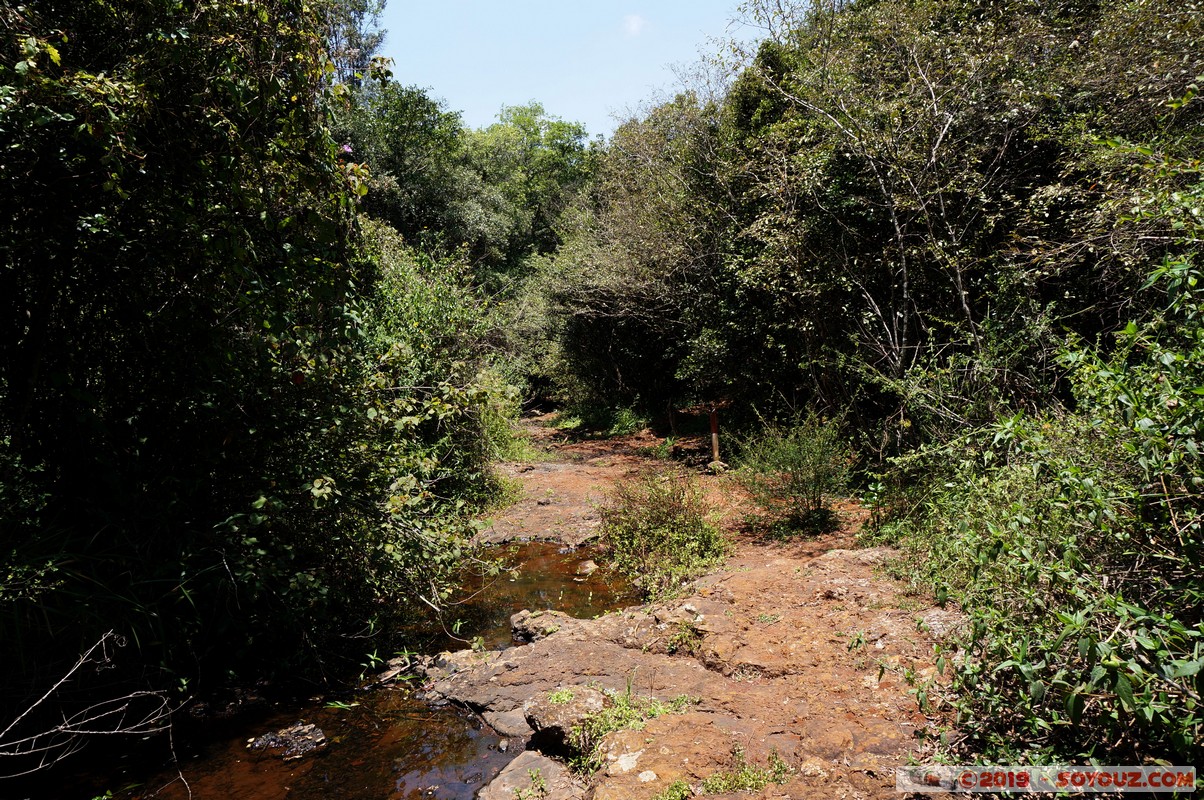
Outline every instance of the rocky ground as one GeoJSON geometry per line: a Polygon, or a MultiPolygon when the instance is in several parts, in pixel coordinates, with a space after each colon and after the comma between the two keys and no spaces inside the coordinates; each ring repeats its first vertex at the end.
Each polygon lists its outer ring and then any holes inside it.
{"type": "MultiPolygon", "coordinates": [[[[934,721],[919,710],[913,688],[934,675],[932,644],[960,622],[952,612],[930,607],[881,574],[889,549],[857,547],[855,534],[863,516],[854,503],[841,506],[842,529],[825,537],[786,543],[760,540],[739,532],[740,498],[728,479],[708,475],[705,489],[735,540],[734,552],[723,568],[689,585],[678,598],[588,620],[576,620],[556,612],[520,613],[512,620],[516,639],[527,643],[501,651],[444,653],[425,668],[427,697],[470,707],[508,739],[517,759],[478,795],[484,800],[546,799],[643,800],[704,792],[713,798],[895,798],[894,769],[926,754],[926,736],[935,733],[934,721]],[[569,770],[564,764],[584,747],[573,726],[607,706],[646,706],[649,697],[661,701],[663,714],[583,745],[594,757],[592,768],[569,770]],[[759,784],[755,791],[730,791],[737,786],[759,784]]],[[[613,483],[649,466],[657,439],[648,433],[604,442],[570,442],[548,427],[534,425],[531,431],[548,458],[507,468],[524,483],[524,499],[500,516],[483,536],[492,542],[541,537],[576,545],[598,533],[597,503],[613,483]]]]}

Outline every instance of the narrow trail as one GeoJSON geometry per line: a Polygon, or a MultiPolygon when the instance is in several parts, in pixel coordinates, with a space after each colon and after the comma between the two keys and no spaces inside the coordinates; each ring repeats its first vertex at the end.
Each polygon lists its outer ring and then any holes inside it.
{"type": "MultiPolygon", "coordinates": [[[[758,791],[707,794],[727,798],[894,798],[894,768],[925,754],[924,735],[936,732],[931,721],[919,710],[910,683],[933,676],[932,642],[959,623],[954,613],[926,606],[880,571],[891,550],[857,548],[856,535],[865,513],[852,502],[839,506],[841,529],[823,537],[786,542],[763,541],[739,533],[740,501],[730,477],[702,476],[707,497],[736,544],[723,567],[692,583],[678,598],[581,621],[553,611],[515,615],[515,636],[530,643],[495,652],[462,651],[441,656],[427,669],[427,697],[449,700],[473,709],[503,735],[525,743],[520,756],[478,795],[483,800],[522,797],[652,800],[678,780],[697,788],[710,776],[783,762],[789,769],[758,791]],[[605,700],[601,690],[652,697],[666,702],[689,696],[684,712],[651,718],[641,730],[619,730],[602,738],[600,768],[590,776],[571,775],[554,756],[564,756],[564,732],[605,700]]],[[[490,543],[536,538],[576,545],[598,535],[597,504],[613,484],[658,462],[650,453],[659,440],[647,432],[605,441],[573,442],[536,420],[528,428],[546,459],[506,466],[523,484],[524,498],[497,517],[481,537],[490,543]]]]}

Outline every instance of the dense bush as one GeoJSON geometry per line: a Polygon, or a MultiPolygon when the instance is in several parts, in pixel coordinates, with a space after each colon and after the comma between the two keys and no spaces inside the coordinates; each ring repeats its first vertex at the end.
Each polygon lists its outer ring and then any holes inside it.
{"type": "Polygon", "coordinates": [[[1204,469],[1198,452],[1204,444],[1204,310],[1193,242],[1202,228],[1195,212],[1204,197],[1203,184],[1181,188],[1177,179],[1197,179],[1196,167],[1165,161],[1161,165],[1175,187],[1136,198],[1131,208],[1180,220],[1181,244],[1149,278],[1167,300],[1162,309],[1122,330],[1110,354],[1075,344],[1062,356],[1077,400],[1077,409],[1002,419],[975,448],[966,447],[954,472],[935,468],[928,495],[913,515],[886,529],[909,550],[904,573],[964,606],[972,623],[962,654],[952,659],[954,700],[969,747],[995,758],[1035,760],[1093,757],[1111,760],[1196,759],[1204,742],[1201,673],[1204,668],[1204,516],[1204,469]]]}
{"type": "Polygon", "coordinates": [[[618,484],[601,510],[602,530],[609,557],[616,569],[636,579],[643,593],[651,599],[666,596],[679,590],[682,583],[700,574],[723,556],[727,546],[722,533],[706,519],[706,505],[697,484],[687,476],[675,471],[647,473],[618,484]]]}
{"type": "Polygon", "coordinates": [[[852,459],[848,446],[842,441],[839,426],[812,413],[793,425],[785,426],[770,425],[741,445],[738,478],[762,510],[766,522],[772,527],[781,526],[815,531],[826,529],[833,521],[828,502],[834,496],[845,490],[852,459]]]}
{"type": "Polygon", "coordinates": [[[1124,327],[1126,318],[1155,299],[1142,285],[1146,268],[1168,241],[1156,222],[1116,229],[1113,206],[1152,184],[1137,152],[1099,147],[1099,139],[1116,135],[1141,142],[1165,133],[1168,150],[1188,158],[1198,140],[1200,106],[1166,106],[1204,67],[1198,48],[1202,16],[1176,3],[1061,4],[1043,11],[1026,2],[975,3],[958,0],[829,5],[778,5],[776,18],[756,21],[769,32],[724,93],[684,92],[621,125],[599,163],[597,180],[564,224],[566,243],[542,279],[560,359],[548,366],[552,376],[574,394],[662,414],[665,404],[726,401],[737,416],[756,406],[771,417],[806,406],[844,413],[863,457],[889,456],[922,442],[952,439],[1006,411],[1064,400],[1054,359],[1066,328],[1092,341],[1124,327]],[[1117,73],[1132,76],[1122,93],[1112,84],[1117,73]]]}
{"type": "MultiPolygon", "coordinates": [[[[357,664],[368,634],[438,603],[464,551],[467,510],[489,492],[488,459],[515,408],[513,394],[489,368],[483,298],[466,286],[462,264],[423,261],[383,228],[373,228],[366,252],[355,212],[367,176],[329,134],[334,95],[326,69],[319,7],[302,0],[187,4],[147,0],[48,2],[0,8],[5,57],[0,65],[0,133],[5,143],[0,189],[0,636],[7,646],[0,670],[0,718],[12,719],[98,641],[129,644],[104,650],[105,671],[83,669],[50,711],[57,715],[140,688],[210,691],[230,682],[272,676],[320,680],[357,664]]],[[[0,749],[47,721],[34,713],[0,743],[0,749]]],[[[51,752],[69,752],[76,744],[64,736],[51,752]]]]}
{"type": "Polygon", "coordinates": [[[593,157],[583,126],[550,116],[539,103],[501,109],[498,123],[477,131],[464,126],[460,117],[424,90],[386,80],[365,83],[349,97],[352,101],[337,117],[336,134],[350,151],[350,156],[368,167],[363,212],[399,230],[407,242],[437,256],[459,255],[468,259],[478,279],[498,292],[526,270],[527,258],[554,250],[561,240],[554,225],[559,214],[592,173],[593,157]]]}

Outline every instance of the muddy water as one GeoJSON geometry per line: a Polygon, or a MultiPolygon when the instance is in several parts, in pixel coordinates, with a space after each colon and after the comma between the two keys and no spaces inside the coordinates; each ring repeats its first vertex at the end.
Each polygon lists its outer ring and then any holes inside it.
{"type": "MultiPolygon", "coordinates": [[[[133,800],[285,800],[406,800],[429,797],[438,800],[469,800],[518,753],[518,749],[472,716],[451,707],[434,708],[414,698],[408,688],[398,687],[359,694],[345,701],[353,707],[341,708],[320,704],[283,711],[196,749],[192,755],[181,758],[181,772],[161,774],[136,790],[116,796],[133,800]],[[300,720],[318,725],[331,741],[324,751],[298,761],[286,762],[245,749],[247,738],[288,726],[300,720]]],[[[527,543],[505,547],[503,554],[520,572],[465,587],[473,597],[455,608],[448,617],[463,621],[456,629],[459,640],[446,635],[433,649],[464,648],[463,641],[479,637],[488,649],[510,646],[509,615],[523,609],[558,609],[579,617],[593,616],[634,602],[627,586],[602,570],[583,578],[575,573],[581,563],[595,554],[585,548],[563,554],[555,544],[527,543]]]]}

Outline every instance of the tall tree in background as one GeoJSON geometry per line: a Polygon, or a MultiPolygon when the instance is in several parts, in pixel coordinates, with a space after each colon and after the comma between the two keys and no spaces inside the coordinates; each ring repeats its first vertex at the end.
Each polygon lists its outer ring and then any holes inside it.
{"type": "Polygon", "coordinates": [[[334,66],[334,75],[336,82],[357,88],[369,77],[370,67],[386,36],[386,31],[379,27],[380,19],[386,4],[386,0],[323,0],[324,6],[325,35],[327,42],[327,52],[334,66]]]}
{"type": "Polygon", "coordinates": [[[425,90],[388,81],[363,87],[353,95],[354,103],[339,118],[337,133],[349,144],[353,157],[363,161],[371,171],[363,210],[395,228],[411,244],[442,255],[462,251],[471,260],[481,281],[494,282],[514,279],[529,256],[550,253],[561,242],[555,227],[562,211],[591,176],[596,154],[582,126],[548,114],[539,103],[502,109],[498,122],[478,132],[465,128],[459,115],[425,90]]]}

